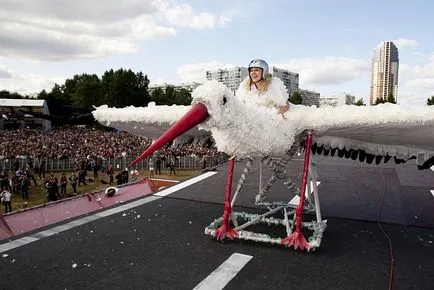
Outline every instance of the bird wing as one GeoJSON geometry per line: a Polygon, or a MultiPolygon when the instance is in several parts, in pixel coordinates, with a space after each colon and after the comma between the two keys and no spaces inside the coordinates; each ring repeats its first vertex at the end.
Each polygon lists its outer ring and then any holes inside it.
{"type": "MultiPolygon", "coordinates": [[[[135,107],[133,106],[121,108],[112,108],[105,105],[96,108],[92,113],[95,119],[101,124],[105,126],[114,128],[140,136],[154,139],[160,136],[186,113],[192,106],[174,105],[169,106],[165,105],[153,105],[152,103],[145,107],[135,107]]],[[[210,132],[196,127],[191,129],[183,135],[183,138],[206,136],[210,136],[210,132]]]]}
{"type": "Polygon", "coordinates": [[[383,158],[387,161],[392,156],[397,164],[415,158],[418,166],[428,168],[434,164],[434,106],[408,109],[398,105],[388,104],[364,107],[350,106],[345,106],[333,108],[317,109],[311,108],[304,111],[300,127],[307,129],[313,129],[315,133],[315,144],[311,150],[315,153],[324,154],[337,153],[341,156],[370,163],[375,159],[378,164],[383,158]]]}

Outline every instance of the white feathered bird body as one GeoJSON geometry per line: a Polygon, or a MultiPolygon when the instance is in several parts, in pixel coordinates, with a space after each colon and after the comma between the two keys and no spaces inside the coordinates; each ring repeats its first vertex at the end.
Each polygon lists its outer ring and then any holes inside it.
{"type": "MultiPolygon", "coordinates": [[[[224,85],[215,81],[208,81],[194,90],[192,94],[193,100],[192,105],[203,102],[208,110],[209,116],[203,123],[188,132],[191,136],[211,133],[218,150],[241,157],[253,157],[265,155],[280,155],[289,150],[296,140],[296,136],[306,130],[312,130],[314,134],[314,143],[318,146],[351,150],[362,150],[368,154],[399,157],[405,160],[416,156],[418,165],[434,158],[434,105],[411,110],[395,104],[383,104],[375,106],[358,106],[350,105],[320,108],[294,105],[282,116],[275,107],[268,105],[267,96],[253,95],[250,103],[248,90],[240,91],[235,95],[224,85]]],[[[94,110],[94,117],[103,124],[148,137],[154,137],[165,130],[183,116],[192,106],[153,106],[142,108],[131,107],[119,109],[103,106],[94,110]]],[[[270,92],[284,94],[282,83],[278,81],[268,88],[270,92]]]]}

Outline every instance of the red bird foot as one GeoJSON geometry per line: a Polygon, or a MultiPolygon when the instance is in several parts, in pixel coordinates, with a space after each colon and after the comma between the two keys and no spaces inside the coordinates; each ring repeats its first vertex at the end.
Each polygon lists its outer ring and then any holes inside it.
{"type": "Polygon", "coordinates": [[[309,251],[311,247],[309,243],[307,241],[302,233],[297,231],[286,237],[287,238],[282,239],[281,243],[289,247],[294,245],[294,249],[300,248],[300,250],[305,250],[305,249],[309,251]]]}
{"type": "Polygon", "coordinates": [[[238,236],[238,232],[228,225],[223,225],[217,229],[216,230],[215,235],[216,233],[216,239],[222,241],[227,237],[228,238],[232,240],[236,237],[238,236]]]}

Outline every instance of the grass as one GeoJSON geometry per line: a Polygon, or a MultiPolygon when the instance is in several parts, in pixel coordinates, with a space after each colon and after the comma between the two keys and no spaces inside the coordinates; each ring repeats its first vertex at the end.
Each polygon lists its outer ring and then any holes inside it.
{"type": "MultiPolygon", "coordinates": [[[[37,186],[34,185],[33,181],[31,181],[31,186],[29,190],[29,199],[23,200],[20,194],[12,194],[12,210],[15,211],[47,203],[47,191],[44,186],[43,179],[38,179],[36,177],[37,186]]],[[[102,183],[101,180],[110,181],[105,173],[100,173],[97,179],[88,182],[89,178],[93,179],[93,172],[89,170],[86,179],[86,185],[77,186],[77,194],[83,194],[89,192],[95,192],[106,189],[107,187],[116,186],[116,181],[111,185],[102,183]]],[[[153,178],[167,179],[170,180],[184,181],[201,174],[200,170],[176,169],[176,175],[169,175],[168,171],[163,170],[161,175],[154,175],[153,178]]],[[[70,171],[58,171],[54,172],[47,172],[46,177],[52,174],[60,180],[60,177],[64,172],[68,178],[71,173],[70,171]]],[[[139,171],[139,175],[138,180],[142,180],[149,177],[149,171],[139,171]]],[[[65,198],[73,196],[73,190],[70,184],[68,183],[66,191],[67,195],[61,198],[65,198]]],[[[4,206],[1,206],[0,213],[4,213],[4,206]]],[[[59,191],[60,193],[60,186],[59,191]]]]}

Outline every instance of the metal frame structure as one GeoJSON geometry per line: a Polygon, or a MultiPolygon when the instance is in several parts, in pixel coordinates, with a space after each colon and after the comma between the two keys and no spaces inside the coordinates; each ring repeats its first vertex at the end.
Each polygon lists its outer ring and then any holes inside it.
{"type": "Polygon", "coordinates": [[[294,146],[278,161],[268,156],[261,159],[259,176],[259,191],[255,198],[255,204],[267,212],[260,214],[255,214],[243,212],[232,212],[232,209],[250,171],[253,163],[253,159],[247,159],[247,163],[239,180],[233,197],[228,205],[233,172],[233,158],[229,160],[228,184],[226,190],[225,212],[223,216],[215,220],[205,228],[205,234],[220,240],[227,238],[232,239],[234,238],[287,246],[309,251],[320,247],[323,235],[327,225],[327,221],[322,219],[317,184],[317,173],[315,165],[312,161],[310,149],[312,142],[312,133],[308,131],[300,136],[300,142],[296,142],[294,146]],[[300,149],[303,141],[306,141],[305,148],[304,170],[301,190],[287,175],[286,168],[287,164],[300,149]],[[289,192],[299,197],[300,201],[297,206],[287,201],[266,201],[266,194],[277,180],[281,180],[289,192]],[[261,223],[271,226],[283,226],[286,231],[287,237],[275,237],[268,233],[255,232],[248,228],[261,223]],[[273,173],[264,186],[262,183],[262,167],[264,163],[273,173]],[[302,223],[302,213],[315,214],[316,220],[302,223]],[[305,241],[302,231],[312,233],[305,241]],[[273,217],[280,212],[284,218],[273,217]],[[306,197],[307,204],[303,204],[306,197]],[[232,222],[233,227],[228,222],[232,222]]]}

